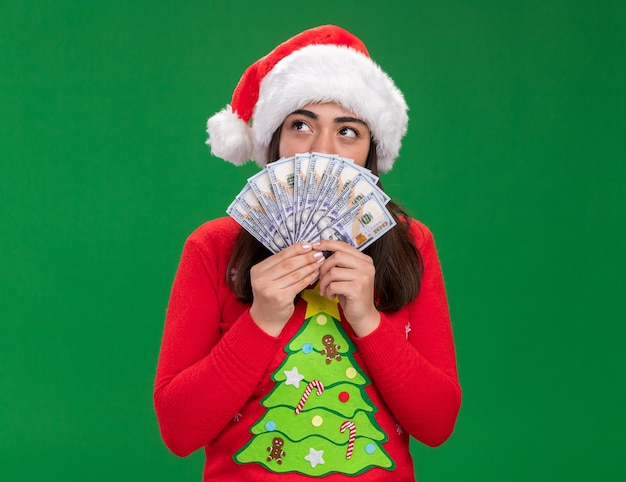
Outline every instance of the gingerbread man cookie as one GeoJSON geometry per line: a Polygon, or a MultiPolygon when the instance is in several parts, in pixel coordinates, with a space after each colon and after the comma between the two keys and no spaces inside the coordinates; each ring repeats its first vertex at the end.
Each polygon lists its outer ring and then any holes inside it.
{"type": "Polygon", "coordinates": [[[272,441],[272,446],[268,447],[267,449],[270,453],[267,458],[267,461],[275,460],[279,465],[282,464],[282,458],[286,455],[282,448],[284,444],[284,440],[279,437],[275,437],[272,441]]]}
{"type": "Polygon", "coordinates": [[[334,343],[334,337],[328,333],[327,335],[323,336],[322,341],[325,347],[321,352],[321,355],[326,355],[326,364],[330,364],[333,359],[340,361],[342,358],[338,351],[337,351],[341,346],[334,343]]]}

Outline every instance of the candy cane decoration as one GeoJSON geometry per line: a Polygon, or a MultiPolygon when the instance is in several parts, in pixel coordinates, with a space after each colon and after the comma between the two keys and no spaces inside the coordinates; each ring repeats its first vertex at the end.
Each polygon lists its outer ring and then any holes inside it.
{"type": "Polygon", "coordinates": [[[354,423],[349,421],[342,422],[340,429],[341,433],[344,433],[346,429],[349,429],[349,440],[346,455],[346,459],[350,459],[352,457],[355,439],[356,437],[356,427],[354,423]]]}
{"type": "Polygon", "coordinates": [[[299,414],[302,410],[313,388],[317,388],[317,394],[318,396],[322,394],[324,390],[324,384],[319,380],[313,380],[308,383],[302,396],[295,410],[295,414],[299,414]]]}

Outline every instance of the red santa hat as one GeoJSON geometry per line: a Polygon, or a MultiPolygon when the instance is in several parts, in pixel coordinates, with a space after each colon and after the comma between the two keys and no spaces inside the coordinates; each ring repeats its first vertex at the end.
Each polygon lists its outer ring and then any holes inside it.
{"type": "Polygon", "coordinates": [[[237,165],[253,160],[262,167],[266,164],[267,150],[273,135],[289,114],[311,103],[335,102],[352,112],[366,123],[377,145],[378,169],[383,173],[391,169],[399,151],[408,124],[407,107],[403,95],[391,79],[371,58],[363,42],[349,32],[336,26],[327,25],[304,31],[281,44],[268,54],[251,65],[243,74],[233,94],[231,103],[210,118],[207,124],[208,142],[214,155],[237,165]]]}

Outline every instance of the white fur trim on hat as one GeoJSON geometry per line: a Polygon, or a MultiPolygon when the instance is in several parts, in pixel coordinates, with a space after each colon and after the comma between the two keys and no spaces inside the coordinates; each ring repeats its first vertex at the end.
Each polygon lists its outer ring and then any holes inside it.
{"type": "Polygon", "coordinates": [[[265,158],[272,136],[288,115],[310,103],[336,102],[353,113],[367,124],[377,145],[378,169],[381,173],[389,171],[398,155],[408,122],[407,106],[402,94],[387,74],[368,57],[348,47],[333,45],[310,45],[296,51],[279,61],[261,81],[259,95],[252,118],[252,130],[254,141],[254,160],[261,166],[265,165],[265,158]]]}
{"type": "Polygon", "coordinates": [[[207,132],[210,138],[205,142],[211,146],[211,150],[214,155],[230,162],[236,165],[242,165],[249,160],[253,158],[254,148],[254,143],[251,130],[247,123],[245,122],[233,112],[231,106],[227,106],[207,120],[207,132]]]}

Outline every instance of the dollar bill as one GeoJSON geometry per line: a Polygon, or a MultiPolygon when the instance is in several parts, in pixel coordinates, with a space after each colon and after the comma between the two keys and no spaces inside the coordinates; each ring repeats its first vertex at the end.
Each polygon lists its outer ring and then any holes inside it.
{"type": "Polygon", "coordinates": [[[372,182],[371,178],[360,172],[356,177],[341,189],[337,184],[335,192],[327,192],[323,202],[317,206],[308,223],[308,231],[304,234],[304,238],[310,235],[312,231],[317,230],[316,226],[322,218],[329,217],[333,219],[338,219],[362,199],[371,194],[375,196],[379,199],[383,206],[391,199],[372,182]]]}
{"type": "Polygon", "coordinates": [[[264,208],[260,203],[254,192],[250,186],[246,184],[240,193],[236,198],[239,204],[238,206],[242,206],[251,216],[251,222],[256,232],[260,232],[265,233],[266,238],[271,240],[273,245],[280,250],[290,245],[288,244],[280,233],[278,224],[267,213],[264,208]]]}
{"type": "Polygon", "coordinates": [[[298,229],[300,234],[304,232],[311,216],[315,209],[315,206],[318,200],[318,196],[324,182],[328,174],[327,170],[332,160],[329,156],[324,155],[312,154],[310,159],[305,188],[302,212],[298,229]]]}
{"type": "Polygon", "coordinates": [[[327,186],[332,183],[332,177],[336,167],[340,161],[334,157],[313,153],[312,156],[312,168],[309,173],[311,177],[308,182],[306,198],[299,228],[299,239],[305,242],[308,228],[320,205],[323,202],[327,186]]]}
{"type": "Polygon", "coordinates": [[[295,232],[295,207],[294,200],[295,166],[293,158],[284,158],[269,164],[266,168],[272,188],[273,193],[278,202],[281,212],[281,221],[285,227],[286,235],[292,244],[296,241],[295,232]]]}
{"type": "Polygon", "coordinates": [[[284,220],[281,214],[270,178],[266,168],[248,179],[248,184],[256,196],[260,205],[264,207],[268,215],[274,222],[277,228],[278,233],[286,245],[290,245],[294,242],[289,238],[289,234],[284,220]]]}
{"type": "Polygon", "coordinates": [[[305,196],[307,189],[306,185],[311,167],[311,160],[309,154],[296,154],[294,157],[294,170],[295,174],[294,191],[295,223],[294,231],[297,241],[301,241],[300,236],[300,227],[305,201],[305,196]]]}
{"type": "Polygon", "coordinates": [[[227,213],[262,244],[274,254],[283,249],[276,244],[269,231],[259,227],[259,226],[247,207],[240,199],[236,198],[229,206],[227,209],[227,213]]]}
{"type": "Polygon", "coordinates": [[[389,212],[373,192],[358,201],[349,211],[338,219],[334,220],[330,217],[321,220],[317,226],[317,232],[312,241],[320,239],[328,240],[333,239],[343,241],[360,250],[364,249],[396,225],[395,221],[389,212]]]}

